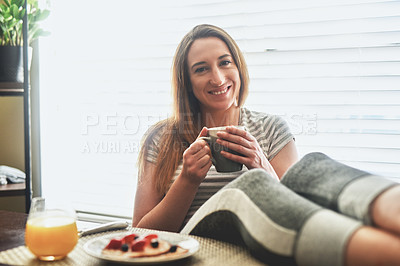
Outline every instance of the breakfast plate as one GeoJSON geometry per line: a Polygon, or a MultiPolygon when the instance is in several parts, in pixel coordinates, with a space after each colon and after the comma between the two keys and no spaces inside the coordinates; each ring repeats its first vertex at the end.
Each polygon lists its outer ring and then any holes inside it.
{"type": "MultiPolygon", "coordinates": [[[[199,249],[199,245],[198,241],[189,236],[185,235],[173,234],[170,233],[164,234],[161,231],[158,235],[158,238],[165,241],[169,242],[171,245],[175,245],[187,250],[187,252],[180,254],[175,254],[171,253],[158,255],[159,256],[141,257],[134,258],[123,256],[107,256],[102,252],[104,249],[112,239],[116,239],[123,238],[126,234],[117,233],[99,236],[89,240],[84,245],[84,251],[88,254],[101,260],[109,262],[115,262],[125,264],[153,264],[164,263],[177,260],[183,259],[193,255],[199,249]]],[[[137,233],[139,236],[147,234],[141,233],[137,233]]]]}

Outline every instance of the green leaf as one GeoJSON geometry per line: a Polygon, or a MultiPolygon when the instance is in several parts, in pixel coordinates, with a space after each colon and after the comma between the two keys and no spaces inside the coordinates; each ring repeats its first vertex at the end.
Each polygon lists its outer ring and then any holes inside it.
{"type": "Polygon", "coordinates": [[[19,19],[19,9],[17,5],[14,4],[10,7],[11,13],[12,14],[14,18],[19,19]]]}
{"type": "Polygon", "coordinates": [[[11,5],[14,4],[18,6],[18,7],[22,7],[24,4],[24,0],[11,0],[11,5]]]}
{"type": "Polygon", "coordinates": [[[28,0],[28,4],[32,6],[38,7],[38,0],[28,0]]]}
{"type": "Polygon", "coordinates": [[[50,11],[48,10],[42,10],[44,11],[39,11],[37,16],[35,18],[36,21],[42,21],[49,17],[50,13],[50,11]]]}
{"type": "Polygon", "coordinates": [[[10,8],[5,6],[3,8],[3,13],[2,11],[3,14],[10,13],[10,8]]]}
{"type": "Polygon", "coordinates": [[[33,25],[30,25],[29,29],[31,35],[32,33],[33,32],[34,32],[40,27],[36,24],[31,24],[33,25]]]}
{"type": "Polygon", "coordinates": [[[13,19],[13,16],[9,13],[5,13],[4,16],[5,21],[9,21],[13,19]]]}
{"type": "Polygon", "coordinates": [[[32,38],[30,39],[34,39],[32,40],[39,38],[37,37],[41,36],[41,32],[44,31],[42,29],[38,29],[34,32],[33,33],[30,37],[32,38]]]}
{"type": "Polygon", "coordinates": [[[3,0],[5,5],[8,7],[12,6],[11,5],[10,1],[8,0],[3,0]]]}
{"type": "Polygon", "coordinates": [[[23,10],[20,10],[19,15],[19,17],[22,21],[25,14],[25,9],[21,9],[23,10]]]}
{"type": "Polygon", "coordinates": [[[9,21],[8,27],[11,28],[15,27],[18,23],[18,20],[13,19],[9,21]]]}
{"type": "Polygon", "coordinates": [[[9,7],[4,7],[3,12],[1,13],[5,14],[10,13],[10,11],[9,7]]]}

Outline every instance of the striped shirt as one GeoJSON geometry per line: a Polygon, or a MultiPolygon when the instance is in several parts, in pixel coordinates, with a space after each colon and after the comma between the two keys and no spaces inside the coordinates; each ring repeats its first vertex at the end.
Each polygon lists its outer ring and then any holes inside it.
{"type": "MultiPolygon", "coordinates": [[[[270,162],[279,152],[293,137],[287,124],[284,119],[276,115],[267,114],[259,112],[251,111],[246,108],[241,108],[239,125],[244,126],[246,130],[254,137],[256,138],[266,157],[270,162]]],[[[189,209],[183,224],[183,227],[187,222],[206,200],[207,200],[224,186],[248,170],[245,165],[241,171],[230,173],[218,173],[213,165],[212,165],[203,181],[200,185],[193,201],[189,209]]],[[[148,152],[147,160],[153,163],[156,162],[158,151],[158,144],[162,134],[157,134],[154,138],[148,152]]],[[[181,161],[171,181],[171,185],[181,172],[182,170],[182,161],[181,161]]]]}

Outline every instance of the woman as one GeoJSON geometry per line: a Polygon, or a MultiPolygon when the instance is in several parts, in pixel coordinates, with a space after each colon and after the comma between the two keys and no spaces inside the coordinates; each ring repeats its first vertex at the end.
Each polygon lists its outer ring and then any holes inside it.
{"type": "MultiPolygon", "coordinates": [[[[380,225],[384,230],[361,226],[360,222],[337,213],[326,210],[318,205],[329,208],[336,199],[314,203],[306,199],[318,198],[317,190],[304,191],[300,177],[305,171],[300,171],[308,164],[312,170],[323,160],[331,168],[348,169],[317,153],[296,164],[298,159],[293,137],[284,121],[278,117],[250,111],[242,107],[248,93],[248,74],[244,58],[233,39],[222,29],[209,25],[199,25],[187,34],[178,46],[173,63],[173,80],[174,112],[172,117],[155,125],[146,136],[139,157],[139,179],[135,202],[133,226],[172,231],[176,232],[184,228],[182,232],[222,238],[229,241],[243,240],[255,254],[270,263],[319,264],[323,262],[334,264],[362,263],[366,256],[360,255],[364,248],[369,248],[368,241],[363,241],[366,235],[380,241],[400,247],[400,238],[388,233],[388,221],[382,218],[382,206],[390,202],[384,195],[400,199],[400,190],[392,182],[385,182],[378,192],[372,185],[376,197],[383,198],[383,204],[378,204],[371,218],[376,222],[383,221],[380,225]],[[228,125],[243,125],[246,130],[230,127],[224,132],[218,133],[219,143],[242,155],[223,152],[226,158],[245,164],[244,171],[227,174],[217,173],[211,163],[210,150],[205,141],[198,138],[207,135],[207,128],[228,125]],[[332,225],[337,229],[331,237],[336,245],[333,249],[314,243],[315,233],[306,228],[318,221],[324,225],[333,220],[344,226],[332,225]],[[309,255],[319,253],[308,251],[309,247],[321,248],[326,254],[322,257],[309,255]],[[261,228],[268,237],[255,237],[255,229],[261,228]],[[270,238],[271,232],[268,228],[284,228],[276,231],[275,238],[270,238]],[[228,228],[241,234],[228,234],[223,228],[228,228]],[[283,235],[285,243],[275,247],[283,235]],[[278,181],[283,175],[286,187],[278,181]],[[262,224],[250,225],[254,219],[262,224]],[[305,199],[292,191],[302,192],[305,199]],[[291,174],[285,173],[292,165],[291,174]],[[249,216],[250,208],[255,211],[249,216]],[[299,176],[299,182],[292,176],[299,176]]],[[[323,171],[319,180],[323,180],[321,187],[329,189],[329,176],[323,171]]],[[[400,262],[399,256],[387,249],[385,259],[400,262]]],[[[400,222],[389,222],[391,229],[400,234],[400,222]]],[[[337,196],[350,181],[336,186],[337,196]]],[[[369,209],[378,200],[370,199],[364,201],[369,209]]],[[[347,180],[358,179],[361,175],[354,177],[354,172],[348,171],[347,180]]],[[[349,193],[344,193],[341,199],[348,199],[349,193]]],[[[400,207],[394,206],[392,212],[399,211],[400,207]]],[[[359,218],[350,211],[346,215],[359,218]]],[[[344,204],[346,210],[351,208],[351,204],[344,204]]],[[[370,178],[362,178],[362,183],[370,178]]]]}

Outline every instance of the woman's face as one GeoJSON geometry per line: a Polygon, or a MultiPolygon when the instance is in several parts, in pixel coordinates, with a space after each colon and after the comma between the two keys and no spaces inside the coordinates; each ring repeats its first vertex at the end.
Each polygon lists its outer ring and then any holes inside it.
{"type": "Polygon", "coordinates": [[[203,112],[211,112],[225,110],[229,109],[234,103],[239,93],[241,83],[238,69],[226,44],[218,38],[214,37],[209,37],[195,40],[192,45],[189,51],[187,60],[190,79],[195,97],[199,100],[201,108],[203,112]]]}

